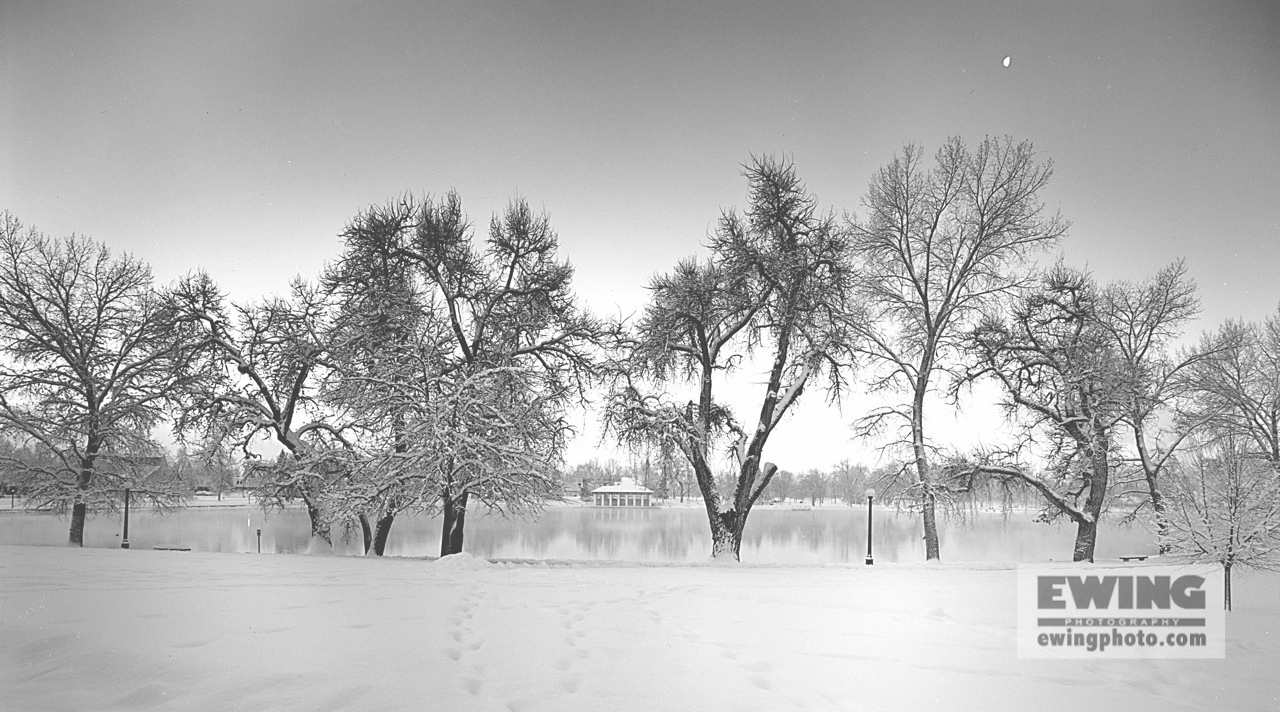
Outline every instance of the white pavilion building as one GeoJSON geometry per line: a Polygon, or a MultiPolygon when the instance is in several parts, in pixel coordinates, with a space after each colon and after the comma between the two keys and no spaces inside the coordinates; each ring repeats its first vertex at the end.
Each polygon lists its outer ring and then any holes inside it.
{"type": "Polygon", "coordinates": [[[619,484],[602,486],[592,490],[593,502],[595,506],[608,507],[653,507],[652,500],[653,491],[638,484],[631,478],[623,477],[619,484]]]}

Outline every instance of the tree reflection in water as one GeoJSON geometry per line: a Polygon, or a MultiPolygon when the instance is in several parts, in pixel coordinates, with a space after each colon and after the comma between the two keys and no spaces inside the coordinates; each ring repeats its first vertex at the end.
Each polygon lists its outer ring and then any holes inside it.
{"type": "MultiPolygon", "coordinates": [[[[535,522],[474,513],[468,520],[467,552],[486,558],[573,559],[636,561],[704,561],[709,557],[710,539],[704,511],[699,508],[606,508],[569,506],[548,508],[535,522]]],[[[306,551],[310,537],[306,512],[298,509],[265,513],[259,509],[210,507],[186,509],[164,517],[139,510],[131,515],[130,542],[134,548],[185,547],[201,551],[256,552],[256,530],[261,528],[263,553],[300,553],[306,551]]],[[[865,552],[866,508],[832,507],[798,511],[785,506],[764,506],[753,509],[742,544],[742,561],[749,563],[861,563],[865,552]]],[[[948,561],[1037,561],[1070,559],[1073,532],[1069,528],[1032,522],[1032,513],[981,512],[942,520],[941,536],[948,561]]],[[[877,562],[915,562],[925,560],[919,524],[913,514],[880,509],[875,516],[874,548],[877,562]]],[[[65,539],[65,523],[50,515],[17,513],[0,517],[0,544],[62,545],[65,539]]],[[[439,551],[439,519],[419,516],[398,519],[386,554],[395,556],[433,556],[439,551]]],[[[1098,557],[1155,552],[1145,529],[1108,524],[1100,532],[1098,557]]],[[[96,517],[86,526],[86,547],[119,547],[120,518],[96,517]]],[[[359,554],[358,536],[345,541],[335,535],[337,553],[359,554]]]]}

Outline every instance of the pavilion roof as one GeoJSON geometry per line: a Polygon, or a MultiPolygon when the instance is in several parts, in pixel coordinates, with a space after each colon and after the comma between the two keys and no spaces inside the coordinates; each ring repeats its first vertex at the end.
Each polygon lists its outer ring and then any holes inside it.
{"type": "Polygon", "coordinates": [[[653,491],[638,484],[629,478],[623,478],[619,484],[607,485],[593,489],[591,493],[612,494],[652,494],[653,491]]]}

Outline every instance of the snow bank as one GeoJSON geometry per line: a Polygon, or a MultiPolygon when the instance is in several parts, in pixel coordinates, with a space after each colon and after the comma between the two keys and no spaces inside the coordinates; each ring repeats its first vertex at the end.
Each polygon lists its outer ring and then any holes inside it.
{"type": "Polygon", "coordinates": [[[438,558],[434,563],[436,570],[453,572],[485,570],[495,568],[495,565],[484,559],[475,557],[468,553],[463,552],[438,558]]]}
{"type": "Polygon", "coordinates": [[[1019,660],[1014,653],[1015,571],[1010,567],[921,566],[531,566],[491,563],[465,555],[428,560],[0,546],[0,707],[6,710],[115,709],[347,710],[392,709],[517,710],[991,710],[1077,710],[1084,699],[1111,710],[1274,710],[1280,702],[1280,576],[1247,576],[1238,581],[1225,660],[1019,660]]]}

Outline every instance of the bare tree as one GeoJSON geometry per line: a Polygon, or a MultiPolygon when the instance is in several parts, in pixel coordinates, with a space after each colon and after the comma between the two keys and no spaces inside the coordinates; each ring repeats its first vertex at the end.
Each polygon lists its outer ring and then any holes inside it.
{"type": "Polygon", "coordinates": [[[321,507],[323,492],[342,478],[351,447],[343,432],[347,426],[319,400],[320,387],[328,369],[329,349],[325,335],[329,308],[320,289],[297,279],[288,298],[277,297],[249,305],[228,305],[209,276],[199,272],[181,280],[173,295],[178,310],[201,330],[203,339],[210,345],[208,361],[201,368],[211,376],[206,386],[187,394],[175,428],[181,437],[195,440],[203,452],[215,452],[230,444],[247,460],[257,485],[256,497],[267,506],[283,506],[293,499],[301,499],[309,515],[312,536],[331,544],[330,523],[321,507]],[[284,458],[263,458],[263,451],[274,443],[290,455],[284,458]]]}
{"type": "MultiPolygon", "coordinates": [[[[1219,347],[1174,356],[1169,350],[1170,342],[1181,335],[1183,326],[1200,312],[1195,284],[1186,275],[1185,264],[1180,260],[1159,271],[1154,278],[1139,282],[1119,281],[1107,286],[1098,305],[1098,318],[1109,342],[1115,346],[1126,381],[1121,419],[1132,439],[1132,456],[1124,458],[1125,469],[1116,485],[1116,497],[1135,496],[1140,503],[1131,510],[1130,518],[1137,518],[1149,504],[1154,513],[1158,533],[1164,532],[1165,503],[1159,479],[1181,445],[1207,422],[1184,408],[1190,390],[1187,377],[1200,361],[1218,354],[1219,347]],[[1137,477],[1130,477],[1130,465],[1137,477]]],[[[1161,551],[1166,547],[1159,535],[1161,551]]]]}
{"type": "Polygon", "coordinates": [[[153,284],[149,267],[127,255],[113,257],[106,247],[81,236],[50,240],[5,212],[0,222],[0,431],[40,454],[36,459],[15,459],[7,465],[22,468],[30,485],[28,502],[71,513],[69,543],[81,547],[88,510],[114,507],[122,489],[138,484],[138,494],[158,504],[174,503],[179,493],[169,485],[140,483],[148,461],[160,452],[151,434],[176,396],[197,377],[189,367],[200,344],[153,284]]]}
{"type": "Polygon", "coordinates": [[[236,471],[231,457],[225,449],[219,452],[203,453],[194,458],[185,446],[180,445],[164,465],[164,475],[195,489],[197,494],[204,490],[217,494],[219,498],[236,483],[236,471]]]}
{"type": "Polygon", "coordinates": [[[709,261],[682,260],[671,273],[654,277],[650,288],[653,293],[619,373],[619,383],[609,400],[606,426],[621,442],[637,448],[663,442],[674,445],[691,464],[704,500],[712,535],[712,558],[729,556],[737,561],[746,518],[778,468],[762,459],[767,440],[813,378],[826,374],[829,396],[836,399],[845,386],[844,373],[850,366],[848,323],[854,310],[848,299],[853,276],[847,240],[832,216],[818,213],[817,199],[806,191],[790,162],[755,157],[743,170],[749,186],[747,211],[742,215],[728,209],[709,239],[709,261]],[[713,394],[717,375],[730,372],[756,354],[767,364],[760,409],[753,425],[746,429],[713,394]],[[719,444],[729,445],[734,471],[730,496],[724,498],[717,490],[714,448],[719,444]],[[693,389],[693,399],[679,399],[666,389],[683,386],[693,389]]]}
{"type": "Polygon", "coordinates": [[[1181,262],[1160,271],[1155,278],[1139,283],[1117,282],[1100,289],[1087,273],[1057,265],[1046,274],[1041,287],[1018,300],[1008,321],[989,315],[970,337],[977,363],[968,378],[989,375],[1002,385],[1009,414],[1023,423],[1023,448],[952,468],[952,474],[964,474],[963,487],[973,484],[970,475],[983,474],[1019,481],[1037,490],[1049,504],[1044,519],[1065,516],[1078,525],[1073,560],[1093,560],[1098,521],[1111,497],[1135,494],[1126,487],[1141,481],[1159,519],[1163,506],[1157,478],[1194,427],[1183,423],[1164,446],[1150,447],[1149,431],[1177,393],[1177,375],[1194,364],[1194,359],[1172,360],[1166,347],[1198,309],[1194,285],[1187,279],[1181,262]],[[1048,464],[1040,472],[1019,461],[1019,455],[1038,448],[1048,464]],[[1128,428],[1137,456],[1127,456],[1121,439],[1128,428]]]}
{"type": "Polygon", "coordinates": [[[865,498],[865,493],[870,481],[870,469],[864,464],[852,464],[846,459],[834,465],[831,470],[831,492],[833,497],[851,506],[863,502],[865,498]]]}
{"type": "Polygon", "coordinates": [[[786,469],[779,469],[770,480],[762,495],[768,504],[774,500],[785,502],[799,492],[797,475],[786,469]]]}
{"type": "MultiPolygon", "coordinates": [[[[438,511],[444,504],[441,494],[448,488],[464,488],[468,498],[478,500],[486,509],[505,514],[528,515],[539,511],[544,503],[561,496],[558,470],[568,431],[561,411],[559,385],[546,383],[546,374],[517,366],[473,368],[453,371],[402,391],[403,398],[432,404],[406,420],[403,428],[387,434],[389,441],[365,447],[343,488],[331,490],[330,512],[354,516],[392,500],[400,511],[438,511]]],[[[464,511],[455,513],[455,528],[443,531],[441,556],[461,552],[464,511]]],[[[377,555],[384,553],[386,529],[379,527],[375,542],[377,555]]]]}
{"type": "Polygon", "coordinates": [[[1188,456],[1180,458],[1172,465],[1163,535],[1173,556],[1201,562],[1211,562],[1224,566],[1224,606],[1231,610],[1232,574],[1236,567],[1275,571],[1280,568],[1280,484],[1266,459],[1249,453],[1242,439],[1229,435],[1200,443],[1188,456]]]}
{"type": "MultiPolygon", "coordinates": [[[[348,224],[341,235],[346,246],[340,259],[326,270],[322,281],[334,298],[335,314],[328,336],[337,377],[328,379],[323,398],[342,407],[355,416],[354,430],[360,433],[358,444],[362,457],[383,458],[384,451],[404,456],[409,448],[407,428],[416,411],[433,407],[429,393],[419,388],[446,369],[445,354],[450,338],[418,284],[409,261],[400,253],[407,234],[413,230],[417,216],[414,203],[408,199],[366,209],[348,224]]],[[[354,502],[363,507],[353,514],[364,530],[365,552],[383,556],[394,520],[400,512],[422,506],[419,498],[384,484],[403,482],[398,471],[374,488],[355,486],[362,493],[336,505],[338,511],[351,511],[354,502]]],[[[387,475],[378,468],[363,468],[361,476],[387,475]]],[[[402,457],[392,460],[407,466],[408,460],[402,457]]]]}
{"type": "Polygon", "coordinates": [[[969,376],[989,375],[1001,384],[1010,416],[1022,419],[1024,446],[996,457],[982,457],[977,463],[959,462],[950,471],[969,487],[975,474],[1019,480],[1036,489],[1049,504],[1043,519],[1065,516],[1078,526],[1073,561],[1093,561],[1098,521],[1106,502],[1116,451],[1116,428],[1122,419],[1129,385],[1118,350],[1108,339],[1098,318],[1100,294],[1092,279],[1082,272],[1058,265],[1046,275],[1043,287],[1022,299],[1014,308],[1009,323],[993,316],[986,318],[971,337],[978,363],[969,376]],[[1040,473],[1020,461],[1019,455],[1030,446],[1045,448],[1046,468],[1040,473]]]}
{"type": "Polygon", "coordinates": [[[1214,334],[1205,335],[1195,350],[1198,360],[1186,373],[1185,384],[1193,394],[1189,415],[1206,422],[1208,427],[1220,435],[1233,435],[1240,443],[1249,443],[1249,453],[1268,461],[1274,470],[1280,473],[1280,311],[1259,323],[1227,322],[1214,334]]]}
{"type": "Polygon", "coordinates": [[[650,450],[650,456],[656,458],[656,466],[659,472],[658,479],[657,496],[661,498],[678,498],[681,503],[689,496],[695,486],[694,474],[689,463],[676,446],[668,441],[659,441],[650,450]]]}
{"type": "Polygon", "coordinates": [[[797,483],[801,498],[808,498],[811,505],[823,504],[828,496],[831,481],[827,474],[816,468],[812,468],[801,475],[797,483]]]}
{"type": "Polygon", "coordinates": [[[592,458],[586,462],[577,464],[571,471],[566,474],[566,488],[571,488],[578,493],[582,499],[589,499],[590,492],[595,488],[604,485],[614,484],[618,481],[621,466],[614,458],[602,462],[597,458],[592,458]]]}
{"type": "MultiPolygon", "coordinates": [[[[536,214],[520,199],[491,220],[487,240],[478,245],[455,192],[438,199],[410,200],[365,212],[343,233],[348,249],[327,280],[346,306],[338,323],[338,387],[329,393],[359,418],[368,466],[359,470],[368,481],[352,490],[352,497],[377,512],[383,533],[398,510],[425,509],[443,514],[441,556],[462,551],[466,511],[473,496],[491,509],[522,512],[538,508],[552,492],[546,478],[556,471],[568,426],[566,407],[584,398],[611,330],[575,305],[571,265],[557,260],[558,239],[546,215],[536,214]],[[488,397],[487,445],[477,440],[468,417],[440,418],[441,408],[459,399],[470,404],[480,395],[488,397]],[[504,444],[527,436],[542,444],[517,457],[504,444]],[[508,384],[508,394],[494,384],[508,384]]],[[[474,404],[463,412],[478,413],[474,404]]]]}
{"type": "Polygon", "coordinates": [[[874,411],[859,421],[858,433],[871,437],[890,426],[901,427],[902,436],[893,444],[909,452],[900,474],[909,475],[915,482],[903,491],[910,504],[922,513],[927,560],[940,558],[936,519],[936,502],[946,491],[938,487],[930,463],[930,442],[925,430],[925,406],[940,373],[958,362],[959,347],[983,308],[1024,281],[1018,267],[1026,254],[1053,244],[1066,232],[1067,223],[1058,216],[1046,217],[1039,196],[1052,175],[1052,162],[1037,162],[1031,144],[985,138],[973,151],[954,136],[937,152],[932,170],[923,165],[923,150],[911,144],[875,175],[863,204],[867,216],[851,225],[855,249],[863,263],[858,295],[870,314],[860,322],[858,346],[877,376],[870,383],[872,390],[906,392],[910,401],[874,411]]]}

